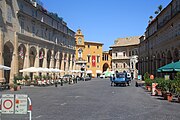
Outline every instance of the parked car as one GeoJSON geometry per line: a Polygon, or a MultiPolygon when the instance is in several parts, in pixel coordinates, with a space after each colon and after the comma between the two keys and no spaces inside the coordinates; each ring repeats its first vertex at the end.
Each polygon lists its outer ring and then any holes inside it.
{"type": "Polygon", "coordinates": [[[67,74],[62,77],[64,78],[72,78],[72,75],[68,74],[67,74]]]}
{"type": "Polygon", "coordinates": [[[79,80],[84,81],[92,80],[91,79],[91,77],[87,75],[84,77],[79,77],[79,80]]]}
{"type": "Polygon", "coordinates": [[[85,81],[91,80],[91,77],[87,75],[86,77],[85,75],[85,79],[84,77],[85,81]]]}
{"type": "Polygon", "coordinates": [[[68,74],[67,74],[63,76],[63,80],[68,81],[68,80],[73,78],[73,76],[68,74]]]}
{"type": "Polygon", "coordinates": [[[111,77],[110,76],[111,86],[114,85],[119,86],[117,85],[122,85],[126,86],[129,85],[129,80],[127,79],[127,75],[124,73],[117,73],[117,74],[111,77]]]}

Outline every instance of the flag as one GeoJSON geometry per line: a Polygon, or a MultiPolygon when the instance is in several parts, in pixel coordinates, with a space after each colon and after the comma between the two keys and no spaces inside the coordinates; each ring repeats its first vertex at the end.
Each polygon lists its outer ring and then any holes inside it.
{"type": "Polygon", "coordinates": [[[43,59],[44,58],[43,51],[41,51],[39,59],[43,59]]]}
{"type": "Polygon", "coordinates": [[[21,58],[22,60],[24,58],[23,47],[21,47],[20,50],[19,55],[21,58]]]}
{"type": "Polygon", "coordinates": [[[96,56],[92,56],[92,67],[96,67],[96,56]]]}

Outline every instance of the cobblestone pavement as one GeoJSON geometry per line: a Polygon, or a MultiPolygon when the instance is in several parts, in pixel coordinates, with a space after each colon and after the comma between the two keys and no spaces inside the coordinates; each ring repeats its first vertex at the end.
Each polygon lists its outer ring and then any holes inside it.
{"type": "MultiPolygon", "coordinates": [[[[109,79],[93,79],[89,81],[81,81],[76,84],[70,85],[58,86],[57,88],[53,86],[45,87],[24,87],[19,91],[14,92],[6,91],[0,92],[3,94],[11,93],[14,94],[28,94],[32,101],[33,107],[32,120],[180,120],[180,104],[175,102],[169,102],[160,98],[162,97],[157,97],[151,96],[149,92],[146,91],[140,87],[135,87],[133,82],[131,86],[125,87],[111,87],[109,79]]],[[[27,115],[20,115],[16,116],[12,115],[1,115],[1,120],[27,120],[29,119],[27,115]]]]}

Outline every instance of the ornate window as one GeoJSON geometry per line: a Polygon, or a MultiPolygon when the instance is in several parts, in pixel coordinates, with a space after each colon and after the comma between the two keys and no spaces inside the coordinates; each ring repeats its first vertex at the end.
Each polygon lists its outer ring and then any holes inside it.
{"type": "Polygon", "coordinates": [[[123,64],[123,68],[126,68],[126,64],[124,62],[123,64]]]}
{"type": "Polygon", "coordinates": [[[6,19],[8,23],[12,23],[12,11],[11,6],[7,4],[7,15],[6,19]]]}
{"type": "Polygon", "coordinates": [[[20,33],[24,33],[24,20],[22,18],[20,21],[20,33]]]}
{"type": "Polygon", "coordinates": [[[100,56],[97,56],[97,63],[101,62],[100,61],[100,56]]]}
{"type": "Polygon", "coordinates": [[[82,58],[82,54],[83,50],[80,48],[78,51],[78,58],[82,58]]]}
{"type": "Polygon", "coordinates": [[[91,56],[89,55],[87,56],[88,60],[88,63],[90,63],[90,60],[91,56]]]}

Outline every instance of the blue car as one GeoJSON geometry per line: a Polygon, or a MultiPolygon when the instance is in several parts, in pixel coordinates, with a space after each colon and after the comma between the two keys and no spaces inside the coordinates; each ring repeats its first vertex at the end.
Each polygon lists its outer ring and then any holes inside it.
{"type": "Polygon", "coordinates": [[[110,77],[111,85],[111,86],[115,85],[113,86],[117,85],[115,86],[122,85],[127,86],[128,85],[129,87],[129,81],[127,77],[126,73],[117,73],[117,74],[110,77]]]}

